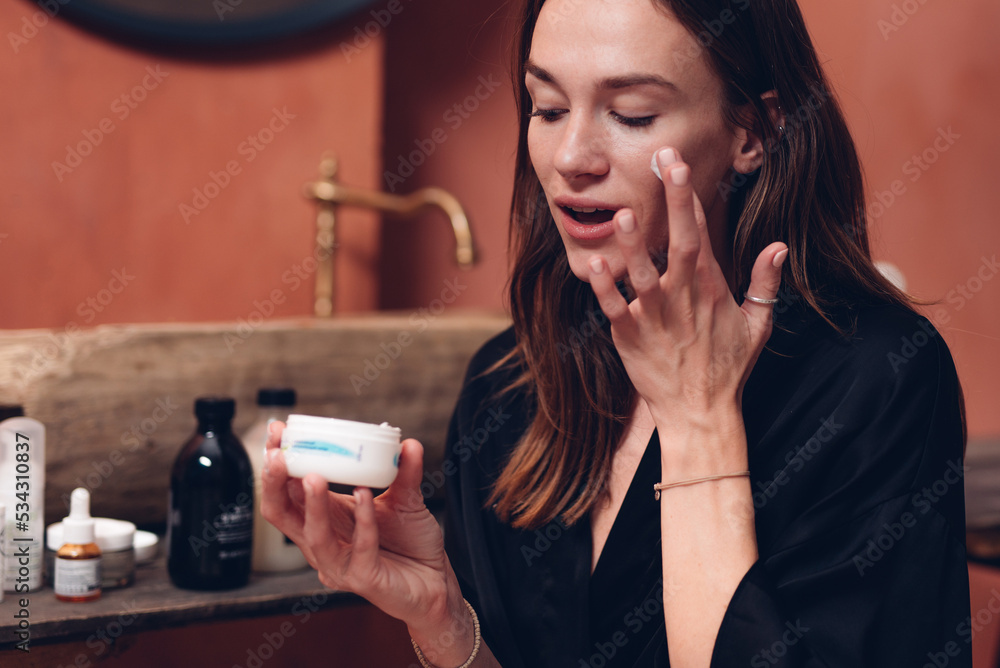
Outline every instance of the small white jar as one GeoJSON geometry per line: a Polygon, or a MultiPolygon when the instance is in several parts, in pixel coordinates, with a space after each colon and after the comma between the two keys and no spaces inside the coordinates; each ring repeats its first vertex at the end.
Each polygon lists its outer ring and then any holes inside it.
{"type": "MultiPolygon", "coordinates": [[[[94,517],[95,541],[101,552],[101,589],[124,588],[133,584],[136,560],[134,546],[136,527],[132,522],[108,518],[94,517]]],[[[46,532],[46,546],[44,557],[46,583],[52,586],[54,579],[56,555],[59,549],[64,543],[64,527],[62,521],[48,525],[46,532]]]]}
{"type": "Polygon", "coordinates": [[[401,430],[384,423],[380,425],[338,419],[292,414],[288,419],[281,442],[289,476],[302,478],[311,473],[316,473],[331,483],[378,488],[387,488],[396,477],[401,449],[401,430]]]}

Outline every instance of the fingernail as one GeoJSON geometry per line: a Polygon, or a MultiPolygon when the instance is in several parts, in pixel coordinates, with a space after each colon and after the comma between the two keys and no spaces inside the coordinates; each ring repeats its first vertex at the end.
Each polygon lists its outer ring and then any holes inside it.
{"type": "Polygon", "coordinates": [[[674,169],[670,173],[671,182],[676,186],[683,186],[687,185],[689,178],[689,169],[685,164],[674,169]]]}
{"type": "Polygon", "coordinates": [[[674,149],[670,148],[666,148],[659,151],[659,162],[664,166],[668,166],[678,161],[677,155],[674,149]]]}
{"type": "Polygon", "coordinates": [[[599,274],[603,273],[604,269],[603,263],[600,258],[593,258],[589,263],[592,270],[595,274],[599,274]]]}
{"type": "Polygon", "coordinates": [[[621,215],[618,220],[619,226],[622,231],[626,233],[631,233],[636,229],[634,215],[630,212],[626,212],[621,215]]]}
{"type": "Polygon", "coordinates": [[[780,268],[783,264],[787,257],[788,253],[788,249],[786,248],[775,255],[772,261],[772,265],[776,268],[780,268]]]}

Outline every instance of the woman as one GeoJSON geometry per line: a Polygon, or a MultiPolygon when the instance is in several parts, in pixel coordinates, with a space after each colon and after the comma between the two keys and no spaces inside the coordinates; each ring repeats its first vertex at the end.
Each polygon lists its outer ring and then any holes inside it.
{"type": "Polygon", "coordinates": [[[366,488],[349,497],[331,494],[318,476],[289,481],[272,432],[263,513],[301,546],[328,586],[357,592],[407,625],[424,666],[971,666],[962,481],[963,422],[960,389],[949,353],[937,333],[874,268],[868,252],[859,161],[793,0],[529,0],[517,57],[522,117],[511,230],[514,265],[510,289],[514,327],[486,344],[473,360],[448,434],[448,551],[419,494],[423,451],[416,441],[406,441],[396,482],[375,500],[366,488]]]}

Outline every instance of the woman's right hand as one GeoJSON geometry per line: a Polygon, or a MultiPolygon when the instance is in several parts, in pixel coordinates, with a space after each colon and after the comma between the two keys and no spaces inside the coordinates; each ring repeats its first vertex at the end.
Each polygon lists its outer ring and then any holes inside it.
{"type": "Polygon", "coordinates": [[[416,439],[403,440],[397,477],[385,492],[374,498],[370,488],[357,487],[352,495],[330,493],[325,480],[317,474],[310,474],[303,479],[290,478],[279,445],[284,424],[276,421],[269,426],[263,482],[262,515],[299,546],[325,586],[357,593],[393,617],[403,620],[430,660],[432,652],[447,666],[450,655],[470,654],[473,642],[471,619],[445,552],[441,528],[426,507],[420,489],[423,449],[416,439]]]}

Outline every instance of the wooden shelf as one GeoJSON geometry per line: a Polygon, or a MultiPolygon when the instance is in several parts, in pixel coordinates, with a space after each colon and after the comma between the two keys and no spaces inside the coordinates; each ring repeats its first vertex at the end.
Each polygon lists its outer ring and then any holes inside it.
{"type": "Polygon", "coordinates": [[[165,557],[137,568],[135,582],[131,587],[106,590],[98,601],[83,603],[58,602],[49,586],[27,594],[5,593],[0,608],[0,651],[11,648],[19,642],[16,615],[21,597],[28,600],[31,644],[80,640],[101,632],[114,636],[126,628],[131,632],[138,630],[167,628],[202,622],[270,615],[293,615],[341,606],[365,603],[354,594],[329,591],[319,581],[317,572],[310,568],[290,573],[274,574],[253,574],[248,585],[238,589],[210,592],[183,590],[174,586],[167,575],[165,557]]]}

